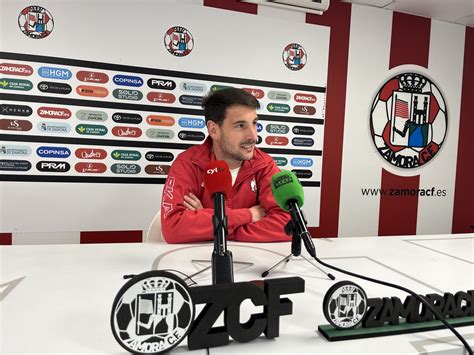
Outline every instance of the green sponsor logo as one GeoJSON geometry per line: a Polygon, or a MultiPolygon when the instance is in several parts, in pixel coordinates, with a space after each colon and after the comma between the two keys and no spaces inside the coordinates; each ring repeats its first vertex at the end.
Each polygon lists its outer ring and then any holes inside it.
{"type": "Polygon", "coordinates": [[[82,110],[77,110],[76,115],[77,119],[84,121],[94,121],[103,122],[107,120],[108,118],[107,113],[103,111],[82,110]]]}
{"type": "Polygon", "coordinates": [[[271,103],[267,105],[267,110],[271,112],[282,113],[288,113],[290,110],[290,106],[286,104],[271,103]]]}
{"type": "Polygon", "coordinates": [[[141,169],[139,165],[137,164],[130,164],[116,163],[111,166],[111,171],[116,174],[136,174],[140,173],[141,169]]]}
{"type": "Polygon", "coordinates": [[[27,91],[31,90],[33,86],[31,81],[27,80],[19,79],[15,79],[4,78],[0,79],[0,88],[3,89],[10,90],[27,91]]]}
{"type": "Polygon", "coordinates": [[[270,124],[266,126],[266,130],[268,133],[281,134],[285,134],[289,132],[289,127],[285,125],[275,124],[270,124]]]}
{"type": "Polygon", "coordinates": [[[99,125],[81,124],[76,126],[76,132],[82,135],[97,135],[102,136],[106,134],[107,134],[108,130],[105,126],[99,125]]]}
{"type": "Polygon", "coordinates": [[[268,96],[270,100],[285,101],[290,101],[291,97],[290,93],[281,91],[270,91],[268,94],[268,96]]]}
{"type": "Polygon", "coordinates": [[[277,166],[283,166],[287,165],[288,161],[286,158],[282,157],[273,157],[273,159],[275,162],[277,166]]]}
{"type": "Polygon", "coordinates": [[[162,129],[157,129],[151,128],[146,131],[146,135],[148,138],[157,139],[170,139],[174,137],[174,133],[172,130],[162,129]]]}
{"type": "Polygon", "coordinates": [[[275,188],[278,188],[282,186],[293,182],[292,176],[288,174],[284,174],[280,176],[279,176],[275,179],[273,183],[275,188]]]}
{"type": "Polygon", "coordinates": [[[231,86],[219,85],[212,85],[210,90],[212,91],[210,92],[216,92],[216,91],[228,88],[232,88],[231,86]]]}
{"type": "Polygon", "coordinates": [[[137,151],[127,150],[114,150],[111,154],[111,155],[114,160],[130,160],[135,161],[140,159],[141,157],[141,153],[137,151]]]}

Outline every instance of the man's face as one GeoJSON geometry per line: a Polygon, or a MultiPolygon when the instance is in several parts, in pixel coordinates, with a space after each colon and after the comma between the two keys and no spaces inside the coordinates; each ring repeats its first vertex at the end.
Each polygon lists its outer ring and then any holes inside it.
{"type": "Polygon", "coordinates": [[[217,159],[226,161],[231,169],[235,168],[241,165],[242,161],[249,160],[253,157],[257,136],[257,130],[256,126],[258,119],[255,109],[240,105],[232,106],[227,109],[225,118],[220,126],[214,122],[210,121],[208,123],[209,134],[213,140],[213,149],[217,159]]]}

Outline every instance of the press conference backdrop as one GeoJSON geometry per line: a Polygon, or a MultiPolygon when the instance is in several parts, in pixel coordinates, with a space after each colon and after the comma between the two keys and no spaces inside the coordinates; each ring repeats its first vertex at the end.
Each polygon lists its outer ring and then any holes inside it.
{"type": "Polygon", "coordinates": [[[473,145],[459,138],[460,122],[467,115],[461,111],[463,77],[472,77],[472,73],[463,69],[466,58],[472,51],[472,34],[465,27],[393,12],[334,2],[328,12],[321,17],[229,1],[192,1],[135,2],[133,8],[126,2],[69,2],[67,7],[56,1],[44,1],[40,8],[30,8],[28,3],[4,1],[2,15],[2,111],[1,138],[2,147],[0,236],[4,244],[141,240],[141,235],[158,209],[164,180],[174,158],[184,149],[203,140],[206,132],[199,104],[204,92],[230,86],[246,89],[260,100],[259,147],[271,154],[282,168],[296,170],[305,187],[307,218],[315,236],[340,236],[445,233],[468,230],[472,214],[466,207],[472,199],[472,187],[465,181],[470,175],[465,152],[473,145]],[[389,79],[406,72],[417,72],[430,80],[443,98],[437,97],[445,115],[437,120],[446,124],[436,155],[424,165],[413,168],[396,166],[381,155],[374,144],[371,113],[379,91],[389,79]],[[25,22],[29,15],[33,24],[35,13],[42,13],[45,38],[37,39],[25,22]],[[390,190],[414,190],[416,195],[390,196],[390,190]],[[122,231],[123,239],[106,231],[122,231]],[[218,9],[212,6],[231,8],[238,11],[218,9]]]}

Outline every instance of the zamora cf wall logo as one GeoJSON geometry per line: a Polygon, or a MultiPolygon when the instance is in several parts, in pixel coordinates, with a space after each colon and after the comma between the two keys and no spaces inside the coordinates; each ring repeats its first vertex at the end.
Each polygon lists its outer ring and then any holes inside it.
{"type": "Polygon", "coordinates": [[[194,45],[194,40],[192,35],[186,28],[179,26],[175,26],[168,29],[164,37],[164,42],[165,46],[169,53],[175,56],[182,57],[186,56],[192,52],[194,45]]]}
{"type": "Polygon", "coordinates": [[[44,8],[40,6],[30,6],[23,9],[19,15],[18,20],[18,24],[21,30],[24,34],[30,38],[35,39],[41,39],[47,37],[52,31],[54,27],[54,23],[53,18],[49,11],[44,8]]]}
{"type": "Polygon", "coordinates": [[[429,79],[422,74],[409,72],[400,74],[387,81],[381,88],[374,99],[371,110],[370,123],[371,134],[376,148],[383,158],[393,165],[403,168],[416,168],[428,162],[439,152],[446,135],[448,119],[446,103],[438,87],[429,79]]]}

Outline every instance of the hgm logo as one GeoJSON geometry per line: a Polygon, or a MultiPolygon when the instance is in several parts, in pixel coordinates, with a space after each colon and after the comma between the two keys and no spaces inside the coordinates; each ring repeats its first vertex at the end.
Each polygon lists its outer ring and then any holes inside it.
{"type": "Polygon", "coordinates": [[[313,164],[313,160],[309,158],[303,158],[297,157],[291,159],[291,165],[297,167],[311,167],[313,164]]]}
{"type": "Polygon", "coordinates": [[[41,161],[36,164],[36,166],[37,170],[43,172],[66,172],[70,170],[70,165],[66,162],[45,161],[41,161]]]}
{"type": "Polygon", "coordinates": [[[52,147],[42,146],[38,148],[37,149],[37,155],[41,157],[48,158],[67,158],[71,155],[71,151],[67,148],[63,147],[52,147]]]}
{"type": "Polygon", "coordinates": [[[179,127],[180,126],[184,128],[204,128],[205,126],[205,122],[203,119],[197,118],[187,118],[183,117],[178,120],[179,127]]]}
{"type": "Polygon", "coordinates": [[[38,71],[39,75],[44,78],[59,79],[67,80],[71,78],[72,77],[72,73],[70,70],[62,68],[50,67],[40,67],[38,71]]]}

